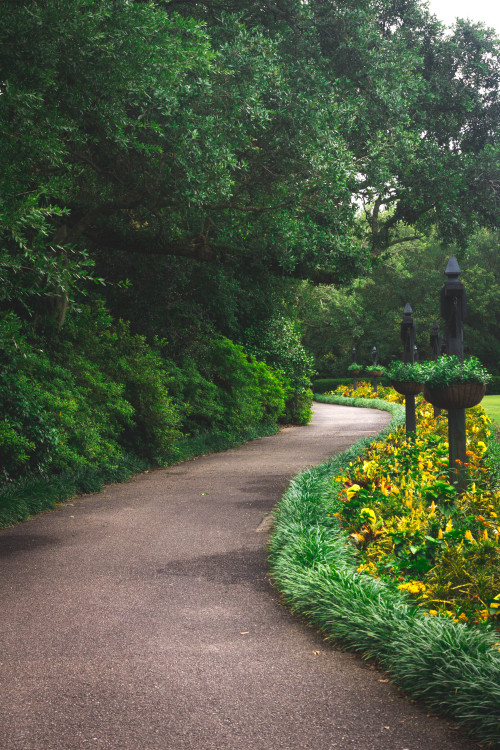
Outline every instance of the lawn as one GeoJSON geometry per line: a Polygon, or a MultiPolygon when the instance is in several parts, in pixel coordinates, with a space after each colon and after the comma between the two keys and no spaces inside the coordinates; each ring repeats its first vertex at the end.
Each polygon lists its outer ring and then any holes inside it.
{"type": "Polygon", "coordinates": [[[494,421],[500,429],[500,395],[492,395],[490,396],[485,396],[482,401],[481,405],[484,409],[489,417],[494,421]]]}

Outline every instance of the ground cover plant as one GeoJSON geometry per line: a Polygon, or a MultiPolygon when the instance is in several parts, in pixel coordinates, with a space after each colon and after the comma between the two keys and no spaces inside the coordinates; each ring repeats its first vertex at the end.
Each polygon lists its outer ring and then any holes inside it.
{"type": "Polygon", "coordinates": [[[373,441],[363,440],[341,455],[296,477],[277,509],[270,553],[272,575],[287,604],[336,642],[377,660],[399,686],[470,729],[476,738],[500,747],[500,636],[497,629],[498,580],[498,510],[499,448],[491,433],[488,419],[480,407],[470,411],[468,428],[471,435],[468,458],[471,483],[468,493],[459,501],[447,478],[447,454],[445,421],[438,418],[435,433],[429,429],[433,419],[430,408],[419,399],[418,443],[410,445],[403,432],[404,414],[400,396],[392,389],[379,387],[376,399],[370,386],[363,382],[355,394],[350,386],[341,386],[334,395],[317,396],[320,401],[390,409],[395,415],[389,427],[373,441]]]}

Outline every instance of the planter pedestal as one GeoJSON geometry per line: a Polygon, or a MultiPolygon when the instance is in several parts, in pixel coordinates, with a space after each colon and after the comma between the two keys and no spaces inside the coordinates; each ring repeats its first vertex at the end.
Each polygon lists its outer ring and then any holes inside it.
{"type": "Polygon", "coordinates": [[[467,489],[466,452],[466,430],[465,409],[474,407],[480,403],[486,391],[486,385],[478,383],[455,383],[443,388],[432,388],[424,387],[424,398],[439,409],[446,409],[448,413],[449,468],[450,472],[450,482],[456,486],[458,492],[462,493],[467,489]]]}
{"type": "Polygon", "coordinates": [[[423,384],[409,381],[399,381],[393,380],[391,383],[393,388],[399,393],[405,397],[405,407],[406,415],[405,419],[406,433],[409,434],[416,434],[416,423],[415,400],[415,396],[419,394],[423,389],[423,384]]]}

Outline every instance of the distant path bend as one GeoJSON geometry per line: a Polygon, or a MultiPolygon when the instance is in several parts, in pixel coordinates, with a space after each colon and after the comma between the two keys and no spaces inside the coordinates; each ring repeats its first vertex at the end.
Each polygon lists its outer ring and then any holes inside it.
{"type": "Polygon", "coordinates": [[[317,634],[283,608],[266,575],[266,533],[257,531],[295,473],[347,447],[361,436],[377,433],[390,418],[385,412],[316,403],[312,425],[285,429],[278,435],[253,441],[243,447],[138,476],[126,484],[109,486],[101,494],[85,497],[1,533],[0,747],[7,750],[285,750],[469,750],[476,746],[405,699],[385,678],[358,657],[332,649],[317,634]]]}

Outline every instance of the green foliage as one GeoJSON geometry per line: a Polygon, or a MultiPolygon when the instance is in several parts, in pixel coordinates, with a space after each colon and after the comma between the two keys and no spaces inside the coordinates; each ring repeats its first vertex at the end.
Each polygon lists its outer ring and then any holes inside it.
{"type": "Polygon", "coordinates": [[[442,388],[453,383],[478,383],[487,384],[491,378],[491,375],[476,357],[472,357],[464,358],[462,363],[457,356],[444,355],[434,361],[422,363],[420,368],[423,378],[423,382],[430,388],[442,388]]]}
{"type": "Polygon", "coordinates": [[[424,369],[420,363],[409,363],[396,360],[389,365],[386,372],[386,376],[392,381],[409,382],[420,383],[424,382],[425,368],[424,369]]]}
{"type": "MultiPolygon", "coordinates": [[[[70,317],[62,333],[49,326],[40,338],[27,333],[16,360],[12,355],[3,359],[0,383],[0,459],[6,488],[24,477],[26,486],[38,486],[36,477],[43,476],[49,488],[59,476],[61,486],[100,487],[106,470],[137,463],[142,466],[167,464],[201,451],[234,445],[255,434],[268,434],[276,429],[277,420],[284,411],[289,385],[283,375],[274,371],[225,337],[202,338],[193,349],[194,356],[186,357],[180,367],[167,357],[168,347],[165,342],[148,343],[143,335],[131,334],[129,325],[122,321],[114,322],[101,301],[97,300],[90,306],[84,306],[79,315],[70,317]]],[[[15,486],[9,497],[15,516],[15,486]]],[[[49,489],[47,497],[61,497],[49,489]]],[[[23,510],[16,518],[26,517],[23,510]]]]}
{"type": "Polygon", "coordinates": [[[332,282],[353,280],[385,248],[404,238],[406,224],[424,227],[435,221],[443,237],[464,241],[476,224],[497,226],[498,138],[496,123],[499,72],[497,40],[481,26],[461,22],[448,34],[417,0],[385,6],[367,0],[355,0],[346,10],[333,3],[287,3],[280,13],[244,0],[229,4],[222,2],[131,3],[127,0],[69,0],[64,3],[3,1],[0,35],[0,123],[4,144],[0,157],[0,273],[3,300],[63,323],[68,300],[85,291],[97,255],[123,253],[176,257],[222,265],[239,262],[267,274],[332,282]],[[356,206],[363,202],[366,220],[356,221],[356,206]]]}
{"type": "Polygon", "coordinates": [[[32,357],[24,362],[27,372],[3,370],[0,382],[0,406],[3,416],[2,428],[0,432],[0,453],[2,472],[6,479],[31,471],[39,472],[44,471],[50,465],[52,457],[59,446],[59,437],[56,425],[56,417],[45,412],[42,404],[38,402],[35,392],[37,384],[34,380],[33,370],[36,365],[32,357]]]}
{"type": "Polygon", "coordinates": [[[365,370],[366,374],[371,375],[381,376],[385,374],[386,370],[385,367],[378,365],[370,365],[365,368],[365,370]]]}
{"type": "Polygon", "coordinates": [[[500,395],[500,376],[492,376],[491,380],[487,383],[487,394],[492,395],[500,395]]]}
{"type": "Polygon", "coordinates": [[[422,236],[420,241],[402,242],[390,248],[366,277],[345,288],[323,286],[316,288],[304,285],[300,288],[298,313],[304,324],[304,344],[315,356],[316,368],[322,377],[343,377],[352,358],[352,347],[356,345],[358,361],[368,363],[371,346],[376,345],[380,360],[386,363],[402,357],[403,344],[399,335],[405,304],[410,301],[417,327],[416,342],[421,360],[433,358],[430,339],[433,324],[437,322],[443,336],[444,322],[441,317],[439,294],[445,280],[444,272],[449,255],[456,254],[462,271],[461,278],[467,291],[467,317],[464,323],[464,345],[466,354],[476,356],[493,372],[498,373],[500,358],[499,320],[496,313],[500,308],[500,257],[498,253],[499,233],[481,230],[471,237],[466,249],[447,248],[438,243],[434,233],[422,236]]]}
{"type": "Polygon", "coordinates": [[[286,423],[307,424],[312,416],[311,406],[312,402],[311,379],[313,372],[313,360],[302,344],[298,324],[283,316],[277,316],[264,326],[248,329],[245,336],[247,348],[264,361],[283,376],[286,387],[286,404],[284,413],[281,420],[286,423]]]}
{"type": "Polygon", "coordinates": [[[284,393],[283,380],[262,363],[257,361],[255,357],[246,355],[242,347],[223,337],[218,337],[205,343],[205,355],[203,361],[203,371],[212,378],[218,389],[218,400],[221,406],[222,421],[215,425],[221,427],[225,424],[237,430],[264,420],[275,421],[284,409],[284,393]]]}

